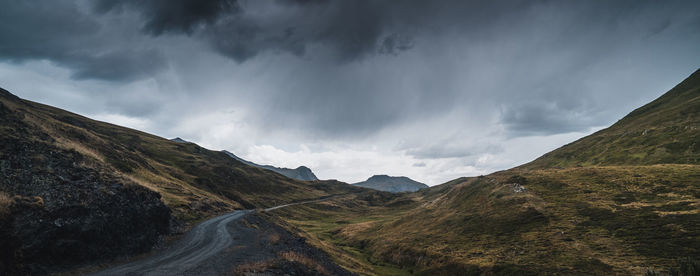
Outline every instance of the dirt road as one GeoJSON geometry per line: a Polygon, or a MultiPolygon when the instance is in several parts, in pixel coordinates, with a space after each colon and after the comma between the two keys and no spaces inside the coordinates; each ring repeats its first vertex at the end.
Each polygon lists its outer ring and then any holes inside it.
{"type": "MultiPolygon", "coordinates": [[[[267,256],[271,248],[261,248],[261,238],[260,229],[253,229],[242,226],[238,223],[234,223],[256,210],[240,210],[213,218],[203,222],[193,228],[181,239],[168,248],[152,256],[95,273],[94,276],[115,275],[213,275],[230,274],[231,265],[237,263],[245,263],[249,261],[258,261],[275,256],[267,256]]],[[[316,202],[333,198],[333,197],[282,205],[265,209],[272,210],[307,203],[316,202]]],[[[279,228],[278,232],[285,231],[279,228]]]]}

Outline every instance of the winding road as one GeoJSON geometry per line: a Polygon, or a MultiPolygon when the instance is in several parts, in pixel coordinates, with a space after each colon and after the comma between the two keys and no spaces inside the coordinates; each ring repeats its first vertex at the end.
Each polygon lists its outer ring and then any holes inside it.
{"type": "MultiPolygon", "coordinates": [[[[243,217],[248,214],[256,211],[254,210],[240,210],[234,212],[219,216],[203,222],[193,228],[181,239],[176,242],[167,249],[147,258],[121,265],[98,272],[92,275],[96,276],[113,275],[181,275],[186,271],[193,269],[224,250],[234,245],[234,239],[230,230],[229,224],[243,217]]],[[[290,206],[327,200],[337,197],[337,196],[277,206],[265,209],[267,211],[290,206]]]]}

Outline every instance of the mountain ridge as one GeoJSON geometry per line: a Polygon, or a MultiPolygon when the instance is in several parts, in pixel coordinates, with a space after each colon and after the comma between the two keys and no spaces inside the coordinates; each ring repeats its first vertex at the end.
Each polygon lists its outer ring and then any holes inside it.
{"type": "Polygon", "coordinates": [[[222,152],[231,157],[243,163],[251,166],[260,168],[272,171],[278,173],[287,177],[299,180],[306,181],[314,181],[319,180],[316,176],[311,170],[311,169],[305,166],[300,166],[294,169],[278,167],[273,166],[269,165],[262,165],[243,159],[228,151],[222,149],[222,152]]]}
{"type": "Polygon", "coordinates": [[[373,175],[365,181],[354,183],[351,185],[383,191],[395,193],[404,192],[414,192],[424,188],[430,187],[428,185],[416,181],[404,176],[373,175]]]}
{"type": "Polygon", "coordinates": [[[144,253],[150,250],[165,236],[182,231],[199,220],[238,209],[254,209],[362,190],[337,181],[297,181],[269,171],[248,166],[219,151],[212,151],[191,143],[180,143],[140,131],[95,120],[57,108],[20,98],[0,88],[0,209],[0,245],[4,249],[0,256],[0,273],[23,274],[47,274],[87,263],[101,262],[117,257],[144,253]]]}

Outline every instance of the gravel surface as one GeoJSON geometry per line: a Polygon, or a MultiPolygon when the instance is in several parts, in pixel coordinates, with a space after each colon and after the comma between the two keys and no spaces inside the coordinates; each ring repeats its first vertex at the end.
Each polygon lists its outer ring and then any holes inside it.
{"type": "Polygon", "coordinates": [[[110,275],[353,275],[333,263],[326,253],[307,244],[305,240],[294,235],[257,215],[254,210],[242,210],[216,217],[201,223],[188,232],[184,237],[168,248],[146,258],[118,266],[93,274],[97,276],[110,275]]]}

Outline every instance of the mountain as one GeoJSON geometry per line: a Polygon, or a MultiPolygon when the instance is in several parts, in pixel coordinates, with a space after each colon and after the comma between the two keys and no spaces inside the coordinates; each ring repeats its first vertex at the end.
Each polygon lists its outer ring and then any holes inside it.
{"type": "Polygon", "coordinates": [[[180,143],[139,131],[94,120],[53,107],[21,99],[0,88],[0,249],[0,274],[47,274],[84,264],[106,261],[113,258],[147,252],[167,235],[180,232],[194,222],[236,209],[262,208],[302,200],[362,190],[336,181],[297,181],[269,171],[248,166],[218,151],[212,151],[191,143],[180,143]]]}
{"type": "Polygon", "coordinates": [[[415,181],[407,177],[396,177],[385,175],[374,175],[365,181],[352,184],[356,186],[395,193],[404,192],[414,192],[424,188],[430,187],[428,185],[415,181]]]}
{"type": "Polygon", "coordinates": [[[413,193],[395,194],[366,194],[290,209],[273,211],[275,216],[306,237],[311,243],[328,252],[348,270],[365,275],[640,275],[648,269],[667,272],[673,269],[697,268],[700,251],[700,167],[698,163],[698,127],[700,123],[700,71],[696,71],[684,81],[654,101],[635,110],[612,126],[546,154],[529,164],[484,176],[461,178],[413,193]]]}
{"type": "MultiPolygon", "coordinates": [[[[231,157],[247,165],[272,171],[290,178],[298,180],[307,181],[314,181],[319,180],[308,167],[302,166],[295,169],[284,168],[276,167],[268,165],[260,165],[246,160],[239,157],[232,153],[222,149],[221,153],[222,152],[231,157]]],[[[169,140],[180,143],[192,143],[179,137],[177,137],[169,140]]]]}
{"type": "Polygon", "coordinates": [[[532,162],[523,166],[525,168],[536,168],[611,165],[687,164],[700,164],[700,69],[672,89],[655,100],[633,111],[610,127],[602,130],[548,153],[532,162]]]}
{"type": "Polygon", "coordinates": [[[179,137],[175,137],[177,138],[170,139],[171,141],[179,143],[190,143],[190,142],[183,139],[179,137]]]}
{"type": "Polygon", "coordinates": [[[284,168],[276,167],[268,165],[260,165],[243,159],[237,156],[230,152],[223,150],[222,152],[231,157],[243,163],[251,166],[260,168],[272,171],[278,173],[287,177],[299,180],[306,181],[314,181],[319,180],[308,167],[302,166],[295,169],[284,168]]]}

